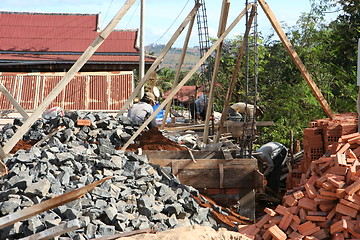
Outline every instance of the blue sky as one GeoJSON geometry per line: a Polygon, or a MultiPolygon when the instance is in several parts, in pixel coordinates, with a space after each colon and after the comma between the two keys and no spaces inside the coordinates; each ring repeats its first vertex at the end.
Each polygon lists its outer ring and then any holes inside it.
{"type": "MultiPolygon", "coordinates": [[[[100,27],[104,28],[106,25],[123,5],[126,0],[26,0],[1,0],[0,11],[7,11],[32,12],[79,13],[100,13],[100,27]]],[[[145,0],[145,10],[146,14],[145,31],[145,44],[148,45],[153,43],[166,44],[176,30],[194,5],[194,0],[145,0]]],[[[294,0],[290,1],[284,0],[267,0],[267,2],[282,25],[293,26],[303,12],[310,12],[310,7],[309,0],[294,0]]],[[[221,10],[222,0],[208,0],[205,4],[207,10],[209,31],[210,37],[216,37],[219,19],[221,10]]],[[[140,0],[137,0],[121,21],[117,27],[118,29],[129,28],[139,28],[140,10],[140,0]]],[[[242,11],[245,6],[245,0],[231,0],[228,22],[228,26],[238,14],[242,11]]],[[[264,34],[268,34],[272,32],[272,28],[263,11],[260,8],[258,18],[258,29],[264,34]]],[[[245,22],[243,19],[229,35],[230,37],[241,34],[242,35],[245,29],[245,22]]],[[[198,45],[197,27],[195,26],[190,42],[190,46],[198,45]]],[[[181,47],[185,38],[186,28],[179,39],[173,46],[181,47]]]]}

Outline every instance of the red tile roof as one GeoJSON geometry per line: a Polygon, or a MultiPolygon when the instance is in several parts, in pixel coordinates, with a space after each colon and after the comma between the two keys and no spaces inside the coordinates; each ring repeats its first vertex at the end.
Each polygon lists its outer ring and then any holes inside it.
{"type": "MultiPolygon", "coordinates": [[[[181,88],[174,97],[173,99],[175,99],[182,102],[186,102],[190,100],[190,97],[194,97],[195,95],[196,86],[182,86],[181,88]]],[[[197,89],[197,98],[203,94],[203,88],[201,87],[197,89]]],[[[167,98],[172,91],[170,90],[169,90],[164,93],[164,98],[167,98]]]]}
{"type": "MultiPolygon", "coordinates": [[[[18,59],[20,55],[15,54],[30,54],[37,52],[38,55],[28,55],[23,57],[40,60],[57,58],[53,56],[42,54],[43,53],[58,55],[58,59],[63,60],[76,60],[79,56],[74,59],[74,55],[67,55],[63,53],[82,53],[93,41],[98,36],[97,25],[99,16],[94,14],[79,14],[37,13],[26,13],[0,12],[0,55],[10,52],[13,54],[1,56],[1,59],[18,59]]],[[[96,52],[98,54],[108,55],[108,53],[123,56],[92,57],[98,61],[113,61],[114,57],[118,61],[139,61],[138,50],[135,45],[137,37],[137,31],[133,30],[121,31],[117,30],[112,32],[96,52]]],[[[150,57],[147,61],[154,61],[150,57]]]]}

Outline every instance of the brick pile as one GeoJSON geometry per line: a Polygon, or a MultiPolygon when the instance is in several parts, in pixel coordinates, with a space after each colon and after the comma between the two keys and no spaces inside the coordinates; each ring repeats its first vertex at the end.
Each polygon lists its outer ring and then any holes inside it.
{"type": "Polygon", "coordinates": [[[304,129],[303,145],[304,153],[304,159],[297,165],[293,171],[289,173],[287,180],[287,189],[291,189],[295,186],[299,184],[301,177],[302,173],[306,172],[309,168],[312,161],[319,159],[321,157],[329,150],[329,146],[335,142],[337,142],[340,137],[347,134],[354,133],[357,131],[358,123],[357,116],[353,113],[346,113],[344,114],[336,114],[335,118],[332,121],[328,118],[324,119],[320,119],[310,122],[310,127],[304,129]]]}
{"type": "Polygon", "coordinates": [[[341,136],[338,141],[328,146],[328,150],[326,154],[317,159],[312,161],[306,173],[302,175],[299,186],[287,191],[283,199],[283,204],[278,206],[273,210],[267,207],[265,210],[266,215],[259,221],[255,224],[241,228],[239,232],[255,239],[275,240],[296,239],[360,239],[360,139],[360,133],[357,132],[341,136]]]}

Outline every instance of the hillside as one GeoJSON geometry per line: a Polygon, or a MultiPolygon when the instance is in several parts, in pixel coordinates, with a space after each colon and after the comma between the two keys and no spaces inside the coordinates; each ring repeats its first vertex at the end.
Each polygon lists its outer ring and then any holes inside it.
{"type": "MultiPolygon", "coordinates": [[[[168,68],[173,69],[175,70],[179,61],[182,52],[182,48],[171,48],[165,57],[163,61],[160,66],[160,68],[168,68]]],[[[188,48],[187,51],[182,69],[185,70],[189,70],[198,62],[200,58],[199,55],[200,55],[198,47],[191,47],[193,48],[188,48]]],[[[145,50],[146,54],[150,54],[156,56],[158,56],[161,52],[165,45],[158,44],[160,45],[150,45],[145,47],[145,50]]]]}

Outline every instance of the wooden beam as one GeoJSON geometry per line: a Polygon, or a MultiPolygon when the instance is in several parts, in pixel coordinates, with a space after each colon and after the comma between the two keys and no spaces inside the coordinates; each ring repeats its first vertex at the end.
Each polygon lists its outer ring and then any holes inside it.
{"type": "MultiPolygon", "coordinates": [[[[221,57],[222,51],[222,45],[223,43],[221,42],[217,50],[216,56],[215,63],[212,76],[210,88],[207,105],[206,108],[206,114],[204,131],[203,136],[203,143],[208,143],[209,129],[210,116],[213,114],[213,106],[214,92],[217,80],[217,76],[220,64],[221,57]]],[[[218,37],[224,32],[226,27],[228,15],[229,10],[230,2],[229,0],[223,0],[221,14],[219,22],[218,37]]]]}
{"type": "Polygon", "coordinates": [[[17,222],[31,217],[43,212],[54,208],[67,203],[75,200],[83,196],[101,183],[111,178],[110,176],[105,178],[98,181],[85,186],[81,188],[64,194],[45,201],[34,205],[30,207],[25,208],[14,213],[9,214],[0,218],[0,229],[4,228],[13,224],[17,222]]]}
{"type": "Polygon", "coordinates": [[[7,157],[2,147],[0,145],[0,159],[1,157],[0,164],[0,177],[5,175],[8,174],[8,169],[7,167],[2,160],[6,158],[7,157]]]}
{"type": "Polygon", "coordinates": [[[62,234],[73,231],[80,228],[81,226],[79,220],[75,219],[69,221],[45,230],[27,237],[25,237],[18,240],[45,240],[52,239],[57,236],[59,236],[62,234]]]}
{"type": "Polygon", "coordinates": [[[134,99],[138,94],[142,87],[145,83],[149,77],[156,69],[159,65],[164,57],[167,53],[173,44],[177,39],[180,35],[186,26],[196,14],[197,11],[201,4],[197,3],[196,3],[194,7],[190,12],[169,41],[157,58],[153,63],[142,79],[140,81],[136,87],[131,95],[120,110],[116,116],[117,117],[125,113],[126,110],[130,105],[134,99]]]}
{"type": "Polygon", "coordinates": [[[9,153],[16,144],[28,130],[31,126],[51,103],[67,85],[75,75],[84,65],[90,58],[93,54],[101,45],[110,34],[125,14],[134,3],[137,0],[127,0],[123,6],[107,26],[91,44],[80,57],[64,76],[58,84],[54,88],[39,106],[23,124],[16,132],[10,140],[5,144],[4,149],[5,153],[9,153]]]}
{"type": "MultiPolygon", "coordinates": [[[[188,31],[183,46],[182,54],[181,54],[177,69],[176,74],[172,87],[172,91],[178,83],[179,81],[181,70],[186,54],[186,53],[188,46],[189,41],[193,27],[195,20],[195,14],[192,18],[188,28],[188,31]]],[[[166,106],[164,115],[162,123],[160,129],[163,130],[165,126],[167,117],[170,111],[172,103],[172,101],[170,101],[166,106]]]]}
{"type": "Polygon", "coordinates": [[[223,108],[222,113],[219,124],[217,133],[215,138],[215,142],[218,143],[220,139],[220,137],[223,132],[223,126],[227,116],[228,109],[230,105],[231,98],[233,94],[233,90],[236,82],[243,57],[250,30],[255,14],[257,9],[256,5],[253,5],[252,8],[248,22],[246,31],[245,32],[242,43],[238,51],[238,55],[236,63],[228,89],[224,103],[224,107],[223,108]]]}
{"type": "Polygon", "coordinates": [[[274,14],[265,0],[259,0],[259,2],[266,15],[270,21],[290,56],[301,73],[301,74],[308,84],[313,92],[316,98],[320,104],[329,119],[333,119],[335,115],[334,113],[318,88],[316,84],[309,73],[289,40],[286,36],[284,32],[276,18],[274,14]]]}
{"type": "Polygon", "coordinates": [[[143,126],[147,126],[156,116],[164,107],[168,102],[172,100],[172,99],[181,88],[192,76],[201,65],[211,54],[223,40],[228,34],[236,25],[241,19],[245,14],[248,9],[253,5],[249,4],[237,17],[233,22],[221,36],[214,44],[204,55],[198,62],[188,73],[184,78],[170,94],[163,102],[153,113],[144,123],[132,136],[122,148],[122,150],[126,150],[126,149],[135,138],[142,132],[145,127],[143,126]]]}
{"type": "Polygon", "coordinates": [[[4,96],[8,99],[15,108],[22,116],[24,119],[28,119],[29,116],[19,103],[17,101],[5,87],[0,81],[0,92],[2,92],[4,96]]]}

